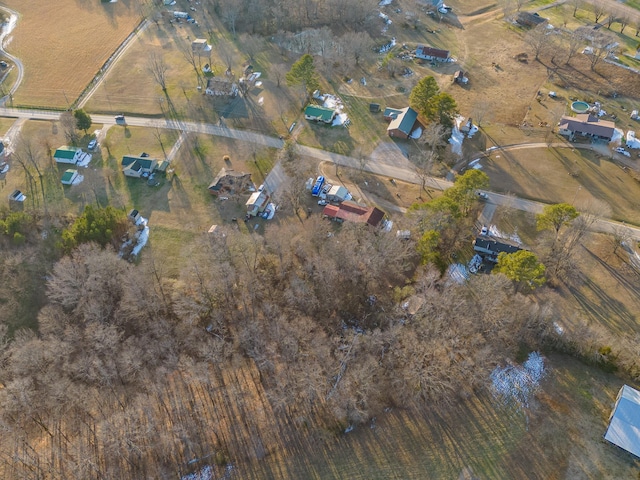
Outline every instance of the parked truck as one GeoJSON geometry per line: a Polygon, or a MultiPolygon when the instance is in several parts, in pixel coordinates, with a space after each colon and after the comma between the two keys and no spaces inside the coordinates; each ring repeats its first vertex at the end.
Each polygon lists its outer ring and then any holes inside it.
{"type": "Polygon", "coordinates": [[[190,16],[187,12],[175,11],[174,10],[173,14],[175,18],[186,19],[188,19],[190,16]]]}

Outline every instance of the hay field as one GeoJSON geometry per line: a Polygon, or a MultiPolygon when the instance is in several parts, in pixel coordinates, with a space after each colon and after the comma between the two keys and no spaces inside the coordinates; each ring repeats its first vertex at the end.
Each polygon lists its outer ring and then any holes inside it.
{"type": "Polygon", "coordinates": [[[21,14],[18,23],[8,40],[7,50],[21,59],[25,67],[25,79],[14,96],[14,105],[65,107],[76,99],[109,57],[141,20],[135,4],[128,2],[107,3],[66,0],[46,2],[38,0],[5,0],[5,4],[21,14]]]}

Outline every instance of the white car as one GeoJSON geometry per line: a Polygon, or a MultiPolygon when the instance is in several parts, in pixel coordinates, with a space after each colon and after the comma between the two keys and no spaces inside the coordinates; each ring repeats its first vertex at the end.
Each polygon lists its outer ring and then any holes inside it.
{"type": "Polygon", "coordinates": [[[88,144],[88,150],[93,150],[95,149],[97,145],[97,141],[96,139],[92,139],[88,144]]]}
{"type": "Polygon", "coordinates": [[[622,147],[617,147],[616,149],[615,147],[615,152],[623,155],[630,158],[631,154],[622,147]]]}
{"type": "Polygon", "coordinates": [[[317,201],[318,205],[323,206],[325,206],[329,203],[326,200],[322,199],[322,200],[317,201]]]}

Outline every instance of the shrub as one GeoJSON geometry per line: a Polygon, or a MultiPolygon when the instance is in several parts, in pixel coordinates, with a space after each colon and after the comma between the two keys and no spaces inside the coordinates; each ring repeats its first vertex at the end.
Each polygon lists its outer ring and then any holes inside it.
{"type": "Polygon", "coordinates": [[[19,232],[15,232],[12,240],[13,244],[17,246],[21,246],[25,244],[26,241],[26,237],[20,233],[19,232]]]}

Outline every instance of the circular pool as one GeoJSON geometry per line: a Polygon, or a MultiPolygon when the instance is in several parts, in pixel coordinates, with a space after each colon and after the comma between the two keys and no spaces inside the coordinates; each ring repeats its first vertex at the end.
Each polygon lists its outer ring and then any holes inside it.
{"type": "Polygon", "coordinates": [[[590,107],[588,103],[581,101],[575,101],[571,104],[571,108],[574,112],[579,113],[585,113],[588,111],[590,107]]]}

